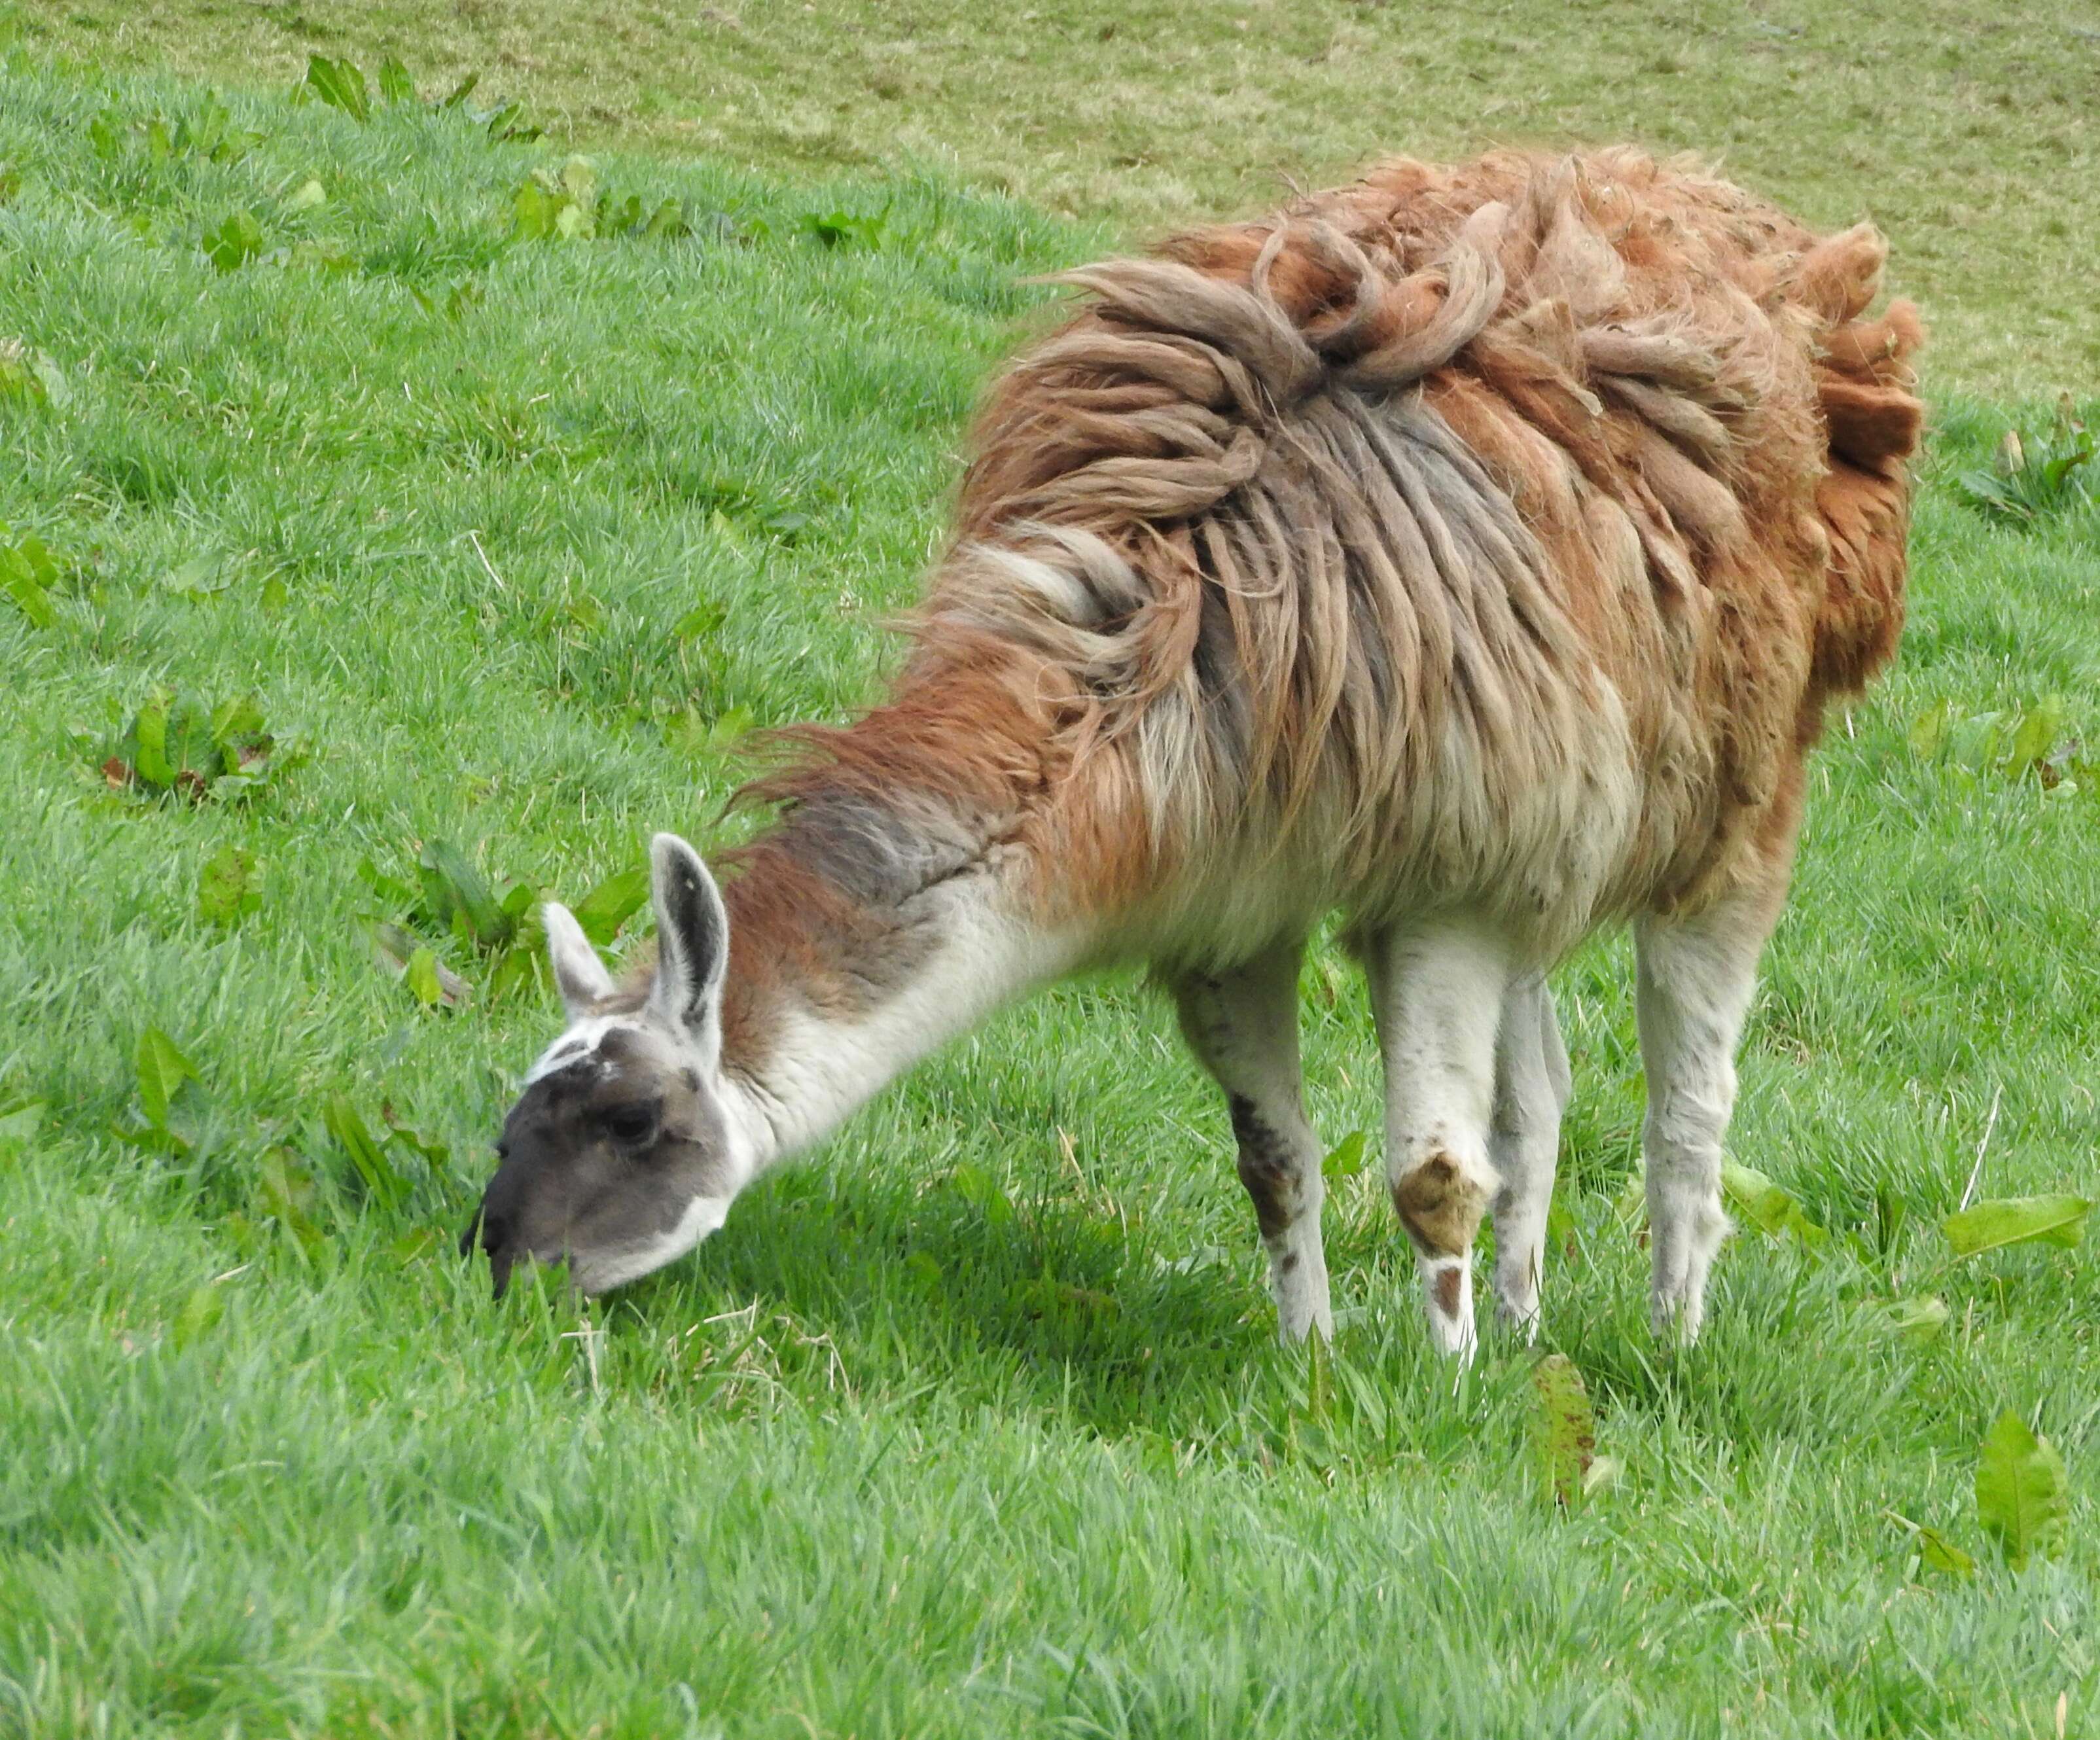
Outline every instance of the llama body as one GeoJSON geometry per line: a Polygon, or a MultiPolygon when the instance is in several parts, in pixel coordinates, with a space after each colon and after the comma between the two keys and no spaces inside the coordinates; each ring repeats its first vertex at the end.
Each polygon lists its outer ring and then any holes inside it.
{"type": "Polygon", "coordinates": [[[980,420],[953,545],[928,589],[910,658],[886,702],[849,726],[795,731],[806,753],[752,793],[782,812],[718,887],[689,846],[661,835],[653,857],[660,959],[637,984],[615,988],[566,912],[549,909],[551,951],[572,1027],[534,1069],[476,1225],[500,1276],[514,1256],[568,1256],[579,1285],[599,1292],[689,1249],[758,1171],[823,1133],[914,1059],[1030,987],[1084,967],[1142,960],[1172,991],[1189,1045],[1225,1092],[1286,1338],[1331,1325],[1319,1229],[1321,1149],[1301,1104],[1295,991],[1304,938],[1338,908],[1369,978],[1388,1070],[1388,1173],[1440,1344],[1461,1352],[1473,1341],[1471,1243],[1494,1215],[1499,1309],[1520,1326],[1536,1320],[1545,1214],[1568,1074],[1542,974],[1598,925],[1630,920],[1637,936],[1657,1324],[1695,1334],[1722,1217],[1719,1153],[1757,957],[1785,898],[1809,751],[1829,696],[1856,689],[1891,651],[1900,624],[1909,457],[1920,422],[1904,358],[1917,336],[1907,307],[1866,322],[1882,249],[1864,229],[1823,241],[1726,183],[1617,152],[1577,160],[1497,156],[1454,171],[1397,162],[1267,223],[1193,233],[1154,257],[1071,274],[1092,299],[1003,378],[980,420]]]}

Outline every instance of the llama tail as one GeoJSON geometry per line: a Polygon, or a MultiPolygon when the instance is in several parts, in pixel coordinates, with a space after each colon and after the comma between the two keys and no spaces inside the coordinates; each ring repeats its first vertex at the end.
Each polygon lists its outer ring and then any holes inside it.
{"type": "Polygon", "coordinates": [[[1892,654],[1903,625],[1910,461],[1917,452],[1925,415],[1910,359],[1923,342],[1924,330],[1915,306],[1899,300],[1877,319],[1860,318],[1880,286],[1886,243],[1870,226],[1862,225],[1827,240],[1803,256],[1795,280],[1795,294],[1803,305],[1830,324],[1821,337],[1815,371],[1816,395],[1827,431],[1829,470],[1817,488],[1816,507],[1831,543],[1831,563],[1815,651],[1815,680],[1824,691],[1855,692],[1892,654]]]}

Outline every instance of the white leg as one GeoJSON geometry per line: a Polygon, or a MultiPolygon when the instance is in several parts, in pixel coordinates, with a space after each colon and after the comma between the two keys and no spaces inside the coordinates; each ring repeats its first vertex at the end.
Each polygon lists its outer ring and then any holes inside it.
{"type": "Polygon", "coordinates": [[[1687,1343],[1696,1338],[1702,1321],[1705,1290],[1712,1260],[1728,1228],[1721,1199],[1722,1143],[1737,1086],[1733,1059],[1754,987],[1756,965],[1776,912],[1776,900],[1739,894],[1688,921],[1643,920],[1636,926],[1639,969],[1638,1017],[1648,1101],[1643,1144],[1652,1261],[1652,1318],[1659,1336],[1674,1331],[1687,1343]]]}
{"type": "Polygon", "coordinates": [[[1500,1183],[1492,1204],[1496,1250],[1494,1283],[1499,1322],[1532,1339],[1537,1333],[1546,1230],[1555,1171],[1560,1124],[1571,1087],[1567,1055],[1551,996],[1542,975],[1527,974],[1513,980],[1504,1000],[1496,1051],[1496,1086],[1489,1142],[1490,1158],[1500,1183]]]}
{"type": "Polygon", "coordinates": [[[1467,921],[1444,920],[1365,938],[1363,952],[1386,1063],[1388,1178],[1401,1221],[1415,1249],[1432,1333],[1443,1350],[1469,1359],[1476,1340],[1471,1274],[1473,1238],[1499,1183],[1489,1156],[1489,1136],[1494,1094],[1497,1034],[1511,969],[1508,945],[1490,930],[1467,921]]]}
{"type": "Polygon", "coordinates": [[[1286,1345],[1300,1342],[1313,1328],[1331,1340],[1333,1324],[1320,1222],[1323,1192],[1321,1146],[1304,1113],[1299,1046],[1297,987],[1303,942],[1292,941],[1224,974],[1184,975],[1173,983],[1183,1031],[1192,1050],[1225,1092],[1238,1146],[1238,1173],[1252,1201],[1270,1263],[1270,1283],[1278,1308],[1280,1333],[1286,1345]]]}

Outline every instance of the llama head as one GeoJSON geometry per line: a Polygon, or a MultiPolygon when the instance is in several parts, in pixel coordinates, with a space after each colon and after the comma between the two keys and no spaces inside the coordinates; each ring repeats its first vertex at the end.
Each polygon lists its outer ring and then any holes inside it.
{"type": "Polygon", "coordinates": [[[550,957],[569,1026],[534,1065],[497,1142],[499,1166],[461,1241],[462,1253],[487,1250],[498,1296],[518,1260],[567,1261],[571,1283],[585,1293],[599,1293],[673,1261],[721,1224],[732,1199],[757,1169],[757,1145],[721,1072],[721,1006],[728,952],[727,917],[717,886],[696,852],[677,836],[659,833],[651,846],[652,895],[659,934],[658,969],[646,993],[618,991],[572,914],[558,903],[545,909],[550,957]]]}

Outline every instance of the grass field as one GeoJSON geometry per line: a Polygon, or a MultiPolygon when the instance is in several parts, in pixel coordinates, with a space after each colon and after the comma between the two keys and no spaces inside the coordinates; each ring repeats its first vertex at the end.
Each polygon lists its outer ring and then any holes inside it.
{"type": "Polygon", "coordinates": [[[1136,230],[1273,206],[1290,180],[1322,185],[1379,154],[1467,155],[1492,143],[1636,140],[1721,157],[1733,174],[1831,227],[1871,214],[1892,236],[1904,285],[1926,302],[1938,335],[1929,378],[1994,395],[2091,392],[2100,377],[2089,244],[2100,223],[2100,2],[1976,6],[1965,0],[1758,1],[1520,0],[1436,11],[1374,0],[1073,0],[1003,9],[960,0],[744,0],[580,8],[568,0],[69,0],[20,9],[28,38],[95,59],[240,79],[298,77],[310,52],[377,60],[391,51],[437,82],[476,72],[575,137],[611,139],[773,170],[832,174],[926,165],[1063,214],[1136,230]]]}
{"type": "MultiPolygon", "coordinates": [[[[382,105],[364,125],[324,107],[54,62],[38,44],[0,68],[1,651],[15,692],[0,771],[0,1719],[2,1734],[2077,1736],[2100,1731],[2100,1296],[2089,1250],[2034,1243],[1957,1261],[1939,1231],[1982,1149],[1981,1196],[2090,1189],[2098,1145],[2100,775],[2075,765],[2100,715],[2100,505],[2001,526],[1959,498],[2015,413],[1943,391],[1914,541],[1913,622],[1898,672],[1834,731],[1817,764],[1802,868],[1746,1043],[1733,1152],[1788,1190],[1821,1236],[1745,1231],[1723,1256],[1706,1340],[1665,1358],[1645,1330],[1645,1258],[1615,1206],[1636,1156],[1640,1089],[1622,947],[1587,951],[1557,981],[1577,1073],[1545,1340],[1584,1373],[1616,1476],[1563,1516],[1537,1490],[1529,1354],[1495,1347],[1462,1379],[1429,1355],[1374,1159],[1330,1201],[1340,1330],[1330,1370],[1278,1353],[1222,1115],[1151,998],[1120,979],[1063,987],[918,1071],[818,1153],[755,1189],[694,1258],[586,1312],[525,1287],[497,1307],[452,1252],[518,1071],[554,1028],[553,1000],[502,953],[418,916],[418,853],[448,843],[487,878],[573,899],[637,863],[654,828],[708,835],[746,725],[836,714],[871,694],[886,654],[878,623],[915,590],[976,386],[1046,294],[1018,281],[1100,246],[1104,234],[929,172],[832,182],[600,152],[598,214],[682,198],[690,234],[518,240],[518,190],[567,148],[494,143],[465,111],[382,105]],[[2064,1550],[2016,1572],[1978,1521],[1973,1482],[1983,1433],[2011,1408],[2062,1451],[2072,1492],[2064,1550]],[[377,958],[373,925],[465,983],[461,1005],[377,958]],[[1973,1576],[1934,1569],[1912,1524],[1974,1555],[1973,1576]],[[1892,1306],[1941,1301],[1937,1333],[1899,1333],[1892,1306]]],[[[1329,1142],[1375,1128],[1378,1075],[1359,983],[1323,956],[1304,987],[1313,1111],[1329,1142]]],[[[1971,346],[1949,379],[2032,384],[1971,346]]],[[[89,0],[49,29],[75,44],[98,14],[89,0]]]]}

